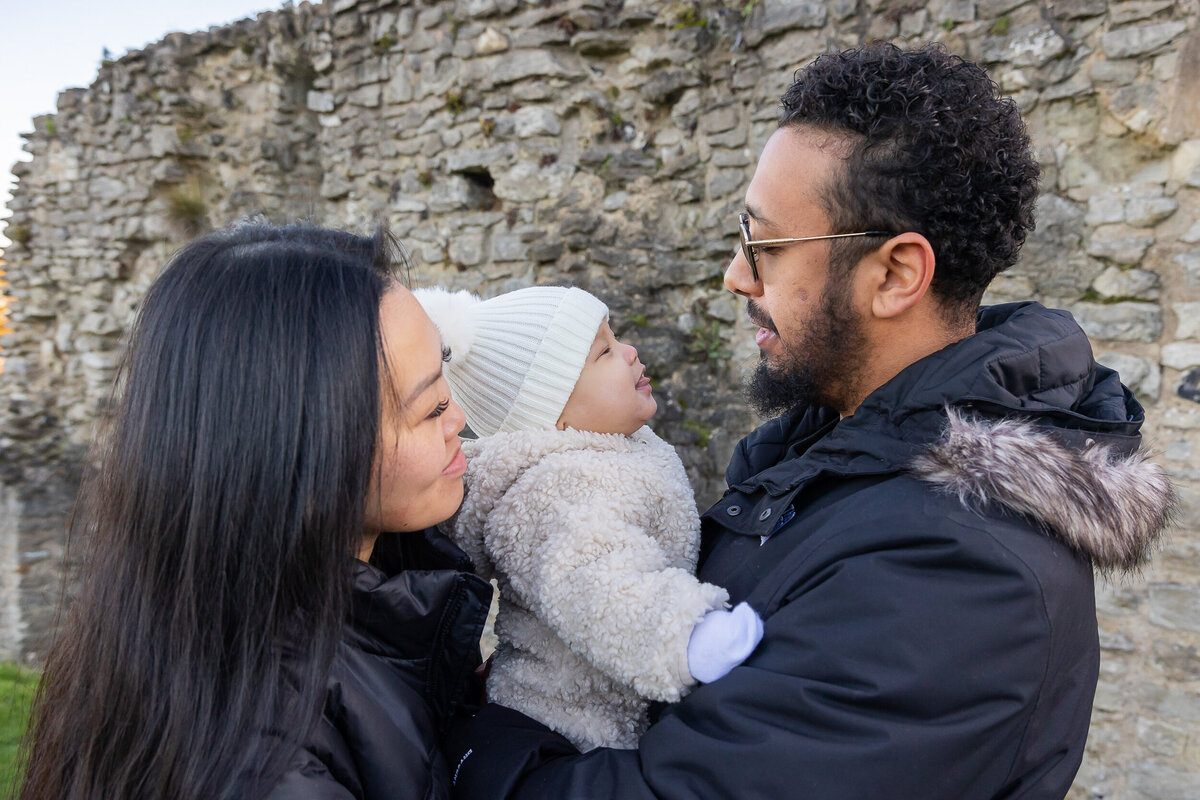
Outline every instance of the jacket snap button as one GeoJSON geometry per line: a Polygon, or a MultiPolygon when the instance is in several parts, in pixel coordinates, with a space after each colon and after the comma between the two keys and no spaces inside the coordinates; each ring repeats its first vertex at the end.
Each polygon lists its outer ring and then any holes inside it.
{"type": "Polygon", "coordinates": [[[730,516],[736,516],[740,514],[742,509],[740,505],[732,505],[727,508],[727,514],[730,516]]]}
{"type": "Polygon", "coordinates": [[[772,510],[771,508],[767,508],[760,513],[759,517],[759,521],[763,521],[770,517],[772,510]]]}

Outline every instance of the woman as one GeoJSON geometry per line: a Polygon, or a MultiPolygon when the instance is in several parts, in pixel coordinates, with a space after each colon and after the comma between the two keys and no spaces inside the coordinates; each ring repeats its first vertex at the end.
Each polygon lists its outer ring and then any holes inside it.
{"type": "Polygon", "coordinates": [[[436,330],[413,298],[389,273],[393,244],[385,232],[369,238],[307,227],[255,225],[212,234],[181,249],[152,287],[142,305],[121,373],[116,410],[81,496],[73,531],[90,541],[81,588],[47,662],[32,724],[22,798],[447,797],[450,775],[437,741],[479,662],[479,640],[491,595],[490,585],[468,573],[469,561],[447,541],[424,530],[452,515],[461,501],[464,464],[457,437],[465,422],[441,375],[443,350],[436,330]]]}

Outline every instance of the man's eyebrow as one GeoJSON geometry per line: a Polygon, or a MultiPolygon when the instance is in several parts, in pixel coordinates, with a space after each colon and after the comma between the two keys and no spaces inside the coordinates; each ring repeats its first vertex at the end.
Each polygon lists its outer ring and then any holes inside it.
{"type": "Polygon", "coordinates": [[[745,209],[748,216],[757,222],[768,227],[777,228],[773,221],[765,217],[760,209],[748,202],[745,205],[745,209]]]}

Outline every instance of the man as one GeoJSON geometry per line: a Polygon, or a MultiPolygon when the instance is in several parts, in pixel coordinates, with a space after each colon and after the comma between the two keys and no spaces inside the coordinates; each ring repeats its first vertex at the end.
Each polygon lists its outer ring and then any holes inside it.
{"type": "Polygon", "coordinates": [[[783,119],[762,153],[740,222],[743,245],[725,272],[726,287],[747,299],[763,358],[750,384],[751,399],[763,413],[782,413],[740,442],[727,474],[729,491],[704,517],[700,579],[727,587],[732,603],[747,601],[764,619],[763,641],[744,664],[664,710],[633,751],[596,750],[581,756],[555,734],[516,712],[489,705],[454,735],[459,796],[538,798],[1063,798],[1082,759],[1099,662],[1092,573],[1137,565],[1166,524],[1174,495],[1162,472],[1136,454],[1143,411],[1112,371],[1094,363],[1087,339],[1068,314],[1029,303],[979,309],[981,295],[994,276],[1014,263],[1033,219],[1038,171],[1020,115],[980,68],[933,47],[909,52],[878,43],[818,59],[801,72],[783,99],[783,119]]]}

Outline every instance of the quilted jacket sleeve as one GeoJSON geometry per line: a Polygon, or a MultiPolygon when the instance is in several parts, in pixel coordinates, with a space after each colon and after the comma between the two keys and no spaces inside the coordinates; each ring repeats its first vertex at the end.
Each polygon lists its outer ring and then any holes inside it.
{"type": "Polygon", "coordinates": [[[622,458],[589,458],[579,461],[550,457],[525,473],[496,507],[487,521],[486,547],[500,570],[509,576],[512,590],[571,647],[602,671],[653,700],[674,701],[694,682],[688,670],[686,649],[691,630],[707,611],[722,607],[729,597],[723,588],[700,582],[690,571],[670,565],[668,556],[646,528],[654,523],[635,504],[637,482],[656,479],[654,475],[640,475],[622,458]]]}

